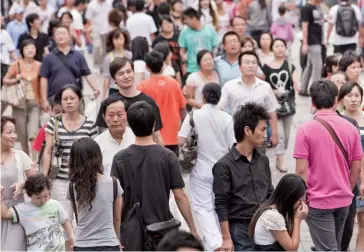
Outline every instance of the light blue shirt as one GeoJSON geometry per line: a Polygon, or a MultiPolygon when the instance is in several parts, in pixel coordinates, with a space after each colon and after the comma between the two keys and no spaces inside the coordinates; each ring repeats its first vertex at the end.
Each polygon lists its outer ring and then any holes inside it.
{"type": "Polygon", "coordinates": [[[225,54],[215,58],[215,69],[217,72],[219,76],[220,82],[221,87],[223,87],[226,82],[231,80],[234,79],[241,77],[241,72],[239,67],[238,60],[233,64],[229,64],[231,63],[226,59],[226,54],[225,54]]]}
{"type": "Polygon", "coordinates": [[[12,20],[14,21],[9,22],[6,29],[10,36],[15,46],[16,48],[17,46],[20,35],[28,31],[27,27],[25,23],[26,22],[19,22],[16,20],[12,20]]]}
{"type": "Polygon", "coordinates": [[[197,63],[197,56],[198,52],[204,49],[212,52],[213,48],[218,44],[218,37],[216,32],[213,26],[205,24],[203,28],[198,31],[193,29],[189,27],[185,27],[181,32],[179,36],[178,42],[180,47],[187,50],[187,72],[192,73],[198,71],[199,67],[197,63]]]}

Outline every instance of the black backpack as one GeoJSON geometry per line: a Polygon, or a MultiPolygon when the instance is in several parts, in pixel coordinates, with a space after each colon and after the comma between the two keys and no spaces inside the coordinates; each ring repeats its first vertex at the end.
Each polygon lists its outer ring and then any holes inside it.
{"type": "Polygon", "coordinates": [[[353,37],[358,31],[358,22],[354,8],[349,4],[350,5],[340,5],[338,9],[336,23],[336,31],[338,35],[345,37],[353,37]]]}

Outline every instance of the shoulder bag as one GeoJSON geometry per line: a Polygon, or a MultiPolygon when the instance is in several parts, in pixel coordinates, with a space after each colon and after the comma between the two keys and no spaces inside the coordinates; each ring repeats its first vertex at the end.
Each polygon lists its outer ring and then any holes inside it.
{"type": "MultiPolygon", "coordinates": [[[[1,98],[2,102],[6,102],[5,103],[18,108],[24,108],[25,106],[26,99],[25,98],[25,86],[22,81],[19,81],[19,82],[13,85],[5,85],[2,87],[1,94],[1,98]]],[[[19,61],[17,61],[17,73],[21,75],[20,65],[19,61]]]]}
{"type": "MultiPolygon", "coordinates": [[[[76,224],[78,224],[78,215],[77,211],[76,202],[74,194],[74,187],[72,182],[70,182],[69,185],[69,192],[71,200],[72,206],[75,216],[76,224]]],[[[113,184],[113,203],[115,207],[115,203],[117,196],[117,180],[116,178],[112,176],[113,184]]],[[[114,212],[114,208],[113,206],[113,210],[114,212]]]]}
{"type": "Polygon", "coordinates": [[[196,131],[195,124],[193,118],[193,113],[191,110],[190,115],[190,119],[191,131],[182,147],[180,148],[179,157],[179,162],[184,173],[190,173],[193,168],[196,164],[197,160],[197,145],[198,135],[196,131]]]}
{"type": "Polygon", "coordinates": [[[75,79],[76,83],[74,84],[80,85],[78,86],[82,87],[82,76],[78,76],[78,75],[71,66],[68,65],[66,61],[66,57],[61,51],[62,55],[58,55],[60,54],[56,52],[53,52],[54,54],[59,60],[63,65],[71,74],[75,79]]]}
{"type": "Polygon", "coordinates": [[[51,159],[51,166],[49,171],[48,176],[51,179],[55,179],[59,173],[62,161],[63,150],[60,144],[59,135],[59,124],[60,116],[55,116],[54,119],[55,124],[54,126],[53,145],[51,159]]]}
{"type": "MultiPolygon", "coordinates": [[[[130,164],[129,156],[126,151],[123,157],[123,162],[126,168],[125,169],[127,178],[130,182],[131,201],[132,209],[132,213],[129,220],[125,218],[125,221],[133,221],[131,220],[134,216],[134,220],[133,224],[140,227],[132,227],[129,224],[129,228],[134,228],[134,230],[138,229],[134,234],[140,234],[142,237],[131,237],[131,242],[135,245],[129,247],[129,244],[121,244],[125,246],[125,250],[136,250],[151,251],[155,251],[158,244],[163,237],[168,233],[173,230],[177,229],[181,226],[181,222],[177,219],[173,218],[168,221],[160,222],[147,225],[144,224],[140,201],[138,195],[141,195],[141,190],[140,183],[135,181],[132,167],[130,164]],[[141,244],[135,244],[138,239],[141,244]],[[136,217],[137,221],[134,221],[136,217]]],[[[132,235],[126,230],[125,234],[129,236],[132,235]]]]}
{"type": "MultiPolygon", "coordinates": [[[[277,116],[278,118],[282,118],[290,116],[295,114],[296,111],[295,110],[296,105],[295,102],[295,98],[293,90],[289,90],[291,91],[287,91],[279,98],[277,98],[278,104],[279,104],[279,108],[276,111],[277,116]]],[[[288,63],[288,65],[290,77],[292,80],[292,68],[293,68],[292,64],[288,63]]]]}
{"type": "Polygon", "coordinates": [[[315,117],[314,120],[315,120],[322,124],[327,130],[338,147],[342,153],[343,156],[350,171],[351,166],[350,165],[350,164],[347,151],[345,149],[339,138],[330,124],[326,121],[320,118],[315,117]]]}

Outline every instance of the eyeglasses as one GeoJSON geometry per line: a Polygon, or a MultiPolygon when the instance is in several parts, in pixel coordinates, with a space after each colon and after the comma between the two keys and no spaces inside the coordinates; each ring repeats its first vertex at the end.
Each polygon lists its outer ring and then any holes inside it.
{"type": "Polygon", "coordinates": [[[229,45],[240,43],[240,41],[238,40],[232,40],[224,42],[227,44],[231,44],[229,45]]]}

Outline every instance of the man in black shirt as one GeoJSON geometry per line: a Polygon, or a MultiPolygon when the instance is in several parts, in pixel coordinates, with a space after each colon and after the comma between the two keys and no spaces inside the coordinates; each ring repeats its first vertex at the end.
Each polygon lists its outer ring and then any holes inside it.
{"type": "MultiPolygon", "coordinates": [[[[151,105],[155,114],[156,120],[153,136],[156,143],[163,145],[163,140],[160,133],[160,129],[162,128],[162,123],[160,114],[158,106],[152,98],[141,92],[136,89],[134,83],[134,67],[132,61],[123,57],[118,57],[111,63],[109,68],[110,74],[119,88],[119,92],[112,95],[115,96],[119,96],[126,100],[127,106],[129,106],[136,102],[140,101],[144,101],[151,105]]],[[[96,126],[104,128],[107,128],[107,124],[103,118],[101,109],[100,108],[96,121],[96,126]]]]}
{"type": "Polygon", "coordinates": [[[247,103],[246,105],[240,106],[234,116],[234,131],[237,144],[232,147],[230,152],[223,157],[214,165],[213,170],[214,181],[213,184],[213,190],[215,194],[215,210],[219,218],[223,239],[222,247],[218,250],[225,251],[249,251],[253,249],[253,245],[249,236],[248,231],[250,222],[255,212],[261,204],[267,200],[273,192],[273,188],[269,163],[269,159],[263,154],[256,150],[265,144],[265,133],[267,126],[266,121],[269,120],[269,114],[263,107],[254,103],[247,103]]]}
{"type": "Polygon", "coordinates": [[[28,32],[21,34],[19,38],[17,48],[20,49],[21,44],[24,40],[29,39],[33,40],[35,42],[36,50],[35,60],[41,62],[43,58],[43,55],[47,55],[49,53],[48,46],[49,42],[47,34],[40,32],[41,28],[41,21],[39,15],[35,13],[31,13],[33,14],[29,14],[26,18],[26,24],[28,28],[28,32]]]}
{"type": "Polygon", "coordinates": [[[121,185],[124,190],[123,197],[122,221],[120,230],[121,236],[121,243],[125,248],[126,251],[133,250],[142,251],[141,245],[136,243],[143,236],[142,232],[135,231],[140,223],[131,221],[136,218],[146,226],[152,224],[171,220],[173,217],[170,211],[169,204],[170,189],[173,192],[177,205],[185,220],[192,234],[198,237],[195,225],[193,219],[188,198],[184,192],[184,182],[182,176],[178,159],[172,151],[154,143],[152,135],[155,123],[155,115],[153,107],[144,101],[134,102],[128,109],[127,114],[127,121],[135,136],[135,143],[126,149],[122,150],[114,156],[111,172],[111,176],[115,176],[119,180],[121,185]]]}

